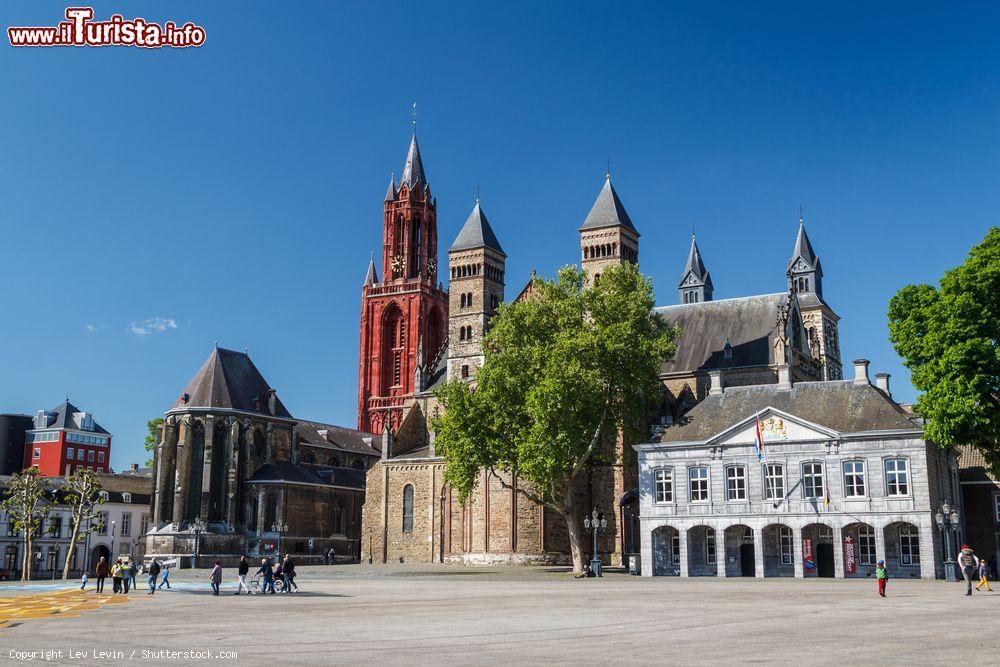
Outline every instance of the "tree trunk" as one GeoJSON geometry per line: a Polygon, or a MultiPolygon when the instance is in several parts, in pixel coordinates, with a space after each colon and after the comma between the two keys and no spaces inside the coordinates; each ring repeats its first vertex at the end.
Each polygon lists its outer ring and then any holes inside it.
{"type": "Polygon", "coordinates": [[[584,567],[584,552],[585,546],[583,542],[584,537],[581,530],[581,524],[582,518],[576,505],[573,501],[570,493],[567,497],[564,510],[564,515],[567,525],[574,574],[578,574],[582,572],[584,567]]]}
{"type": "Polygon", "coordinates": [[[33,558],[33,541],[30,535],[30,531],[26,530],[24,561],[24,565],[22,573],[22,581],[30,581],[31,565],[33,558]]]}
{"type": "Polygon", "coordinates": [[[74,522],[71,537],[65,560],[62,577],[63,579],[68,581],[72,554],[74,553],[77,542],[79,531],[80,519],[74,517],[74,522]]]}

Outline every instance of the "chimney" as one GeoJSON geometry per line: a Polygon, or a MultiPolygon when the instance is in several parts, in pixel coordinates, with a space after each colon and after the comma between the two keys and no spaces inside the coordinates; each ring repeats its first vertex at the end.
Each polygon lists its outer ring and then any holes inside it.
{"type": "Polygon", "coordinates": [[[891,399],[892,398],[889,384],[890,374],[883,372],[876,374],[876,385],[881,390],[891,399]]]}
{"type": "Polygon", "coordinates": [[[383,430],[381,454],[381,459],[385,461],[392,457],[393,440],[394,438],[390,422],[391,416],[387,414],[386,417],[386,423],[383,430]]]}
{"type": "Polygon", "coordinates": [[[854,384],[859,385],[863,385],[870,384],[868,373],[868,368],[870,361],[866,359],[855,359],[853,362],[855,370],[854,384]]]}
{"type": "Polygon", "coordinates": [[[723,379],[721,370],[713,370],[709,372],[710,384],[709,395],[722,395],[724,391],[723,379]]]}
{"type": "Polygon", "coordinates": [[[138,472],[139,468],[139,464],[137,463],[133,463],[130,465],[130,469],[134,472],[138,472]]]}
{"type": "Polygon", "coordinates": [[[792,385],[789,365],[785,364],[778,368],[778,387],[782,389],[791,389],[792,385]]]}

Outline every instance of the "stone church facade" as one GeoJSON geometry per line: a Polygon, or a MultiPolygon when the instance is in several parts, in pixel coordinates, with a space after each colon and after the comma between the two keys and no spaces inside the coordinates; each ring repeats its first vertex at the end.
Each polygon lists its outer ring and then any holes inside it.
{"type": "MultiPolygon", "coordinates": [[[[493,312],[505,297],[505,253],[479,201],[448,250],[448,289],[436,282],[436,268],[425,249],[437,243],[436,208],[414,134],[400,182],[390,182],[384,206],[382,281],[372,260],[362,290],[359,427],[384,434],[381,460],[369,471],[363,521],[363,556],[375,562],[558,563],[570,561],[567,528],[558,514],[531,503],[510,488],[517,480],[483,477],[469,501],[462,506],[444,481],[444,461],[435,451],[431,421],[440,411],[434,391],[444,381],[475,381],[476,370],[482,362],[482,340],[493,312]]],[[[663,363],[660,376],[668,392],[658,427],[669,425],[722,386],[776,384],[841,377],[837,315],[823,297],[822,266],[801,223],[790,260],[785,268],[785,292],[714,302],[712,281],[694,237],[678,289],[678,305],[657,308],[655,312],[682,329],[676,357],[663,363]]],[[[600,537],[598,550],[608,563],[620,564],[639,552],[638,460],[629,442],[609,442],[578,489],[578,504],[599,510],[609,521],[609,530],[600,537]]],[[[596,280],[609,265],[639,261],[639,233],[608,176],[578,234],[580,262],[588,281],[596,280]]],[[[517,298],[531,294],[531,279],[517,298]]]]}
{"type": "Polygon", "coordinates": [[[361,509],[364,502],[365,472],[378,457],[379,438],[367,433],[293,417],[245,353],[216,348],[164,417],[154,454],[152,520],[146,539],[146,557],[177,558],[185,565],[210,566],[216,559],[233,566],[243,554],[256,557],[292,553],[302,560],[311,555],[318,558],[331,547],[340,560],[358,561],[361,550],[361,509]]]}

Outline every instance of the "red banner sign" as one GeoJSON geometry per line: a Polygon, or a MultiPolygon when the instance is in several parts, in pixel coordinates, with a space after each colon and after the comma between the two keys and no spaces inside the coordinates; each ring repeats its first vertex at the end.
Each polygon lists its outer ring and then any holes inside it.
{"type": "Polygon", "coordinates": [[[849,535],[844,538],[844,560],[845,572],[848,574],[852,574],[856,573],[857,562],[856,557],[855,540],[849,535]]]}
{"type": "Polygon", "coordinates": [[[812,570],[816,567],[813,560],[812,543],[811,538],[803,538],[803,561],[804,567],[808,570],[812,570]]]}

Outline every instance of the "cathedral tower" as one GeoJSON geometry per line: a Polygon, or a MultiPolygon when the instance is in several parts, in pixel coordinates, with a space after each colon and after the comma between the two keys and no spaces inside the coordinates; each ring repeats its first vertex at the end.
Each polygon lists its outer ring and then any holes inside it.
{"type": "Polygon", "coordinates": [[[686,304],[712,300],[713,294],[713,286],[710,274],[705,267],[697,245],[694,234],[692,234],[691,245],[687,261],[678,286],[680,302],[686,304]]]}
{"type": "Polygon", "coordinates": [[[399,182],[390,181],[384,201],[383,242],[381,260],[383,281],[379,284],[374,259],[370,262],[362,290],[362,299],[358,409],[358,430],[380,433],[387,423],[395,427],[401,415],[404,398],[414,392],[414,373],[420,346],[427,357],[434,358],[445,341],[448,311],[447,294],[438,282],[436,208],[426,176],[416,136],[414,131],[399,182]]]}
{"type": "Polygon", "coordinates": [[[588,281],[599,279],[600,274],[609,266],[627,262],[638,263],[638,241],[639,235],[612,184],[610,174],[608,174],[604,185],[582,226],[579,228],[582,258],[581,265],[588,281]]]}
{"type": "Polygon", "coordinates": [[[826,302],[823,296],[823,272],[820,260],[814,251],[804,227],[804,222],[801,217],[794,249],[786,270],[789,292],[796,293],[809,345],[812,355],[822,363],[824,380],[842,380],[842,367],[840,357],[838,325],[839,317],[826,302]]]}
{"type": "Polygon", "coordinates": [[[448,381],[459,379],[472,380],[483,361],[483,340],[489,325],[489,321],[504,298],[505,255],[478,200],[474,208],[449,250],[449,308],[448,381]]]}

